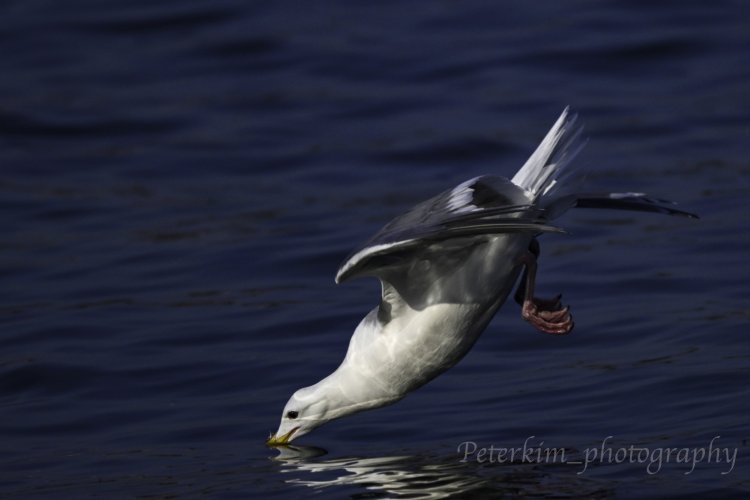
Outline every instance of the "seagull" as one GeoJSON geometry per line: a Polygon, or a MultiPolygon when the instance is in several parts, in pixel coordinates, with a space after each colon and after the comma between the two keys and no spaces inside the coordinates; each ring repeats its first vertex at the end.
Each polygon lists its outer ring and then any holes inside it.
{"type": "Polygon", "coordinates": [[[534,296],[540,234],[565,232],[551,223],[570,209],[578,207],[632,210],[698,218],[693,214],[676,209],[673,202],[652,198],[642,193],[576,193],[570,180],[576,172],[570,164],[585,143],[576,115],[566,108],[530,157],[512,179],[489,175],[476,177],[419,204],[391,221],[343,262],[336,275],[337,284],[354,277],[375,276],[381,281],[381,302],[364,317],[352,335],[345,358],[335,371],[314,385],[297,390],[284,406],[278,430],[265,441],[268,446],[285,445],[327,422],[362,411],[393,404],[455,365],[466,355],[518,282],[514,299],[520,304],[522,318],[544,334],[565,335],[575,326],[569,307],[562,306],[560,295],[547,300],[534,296]]]}

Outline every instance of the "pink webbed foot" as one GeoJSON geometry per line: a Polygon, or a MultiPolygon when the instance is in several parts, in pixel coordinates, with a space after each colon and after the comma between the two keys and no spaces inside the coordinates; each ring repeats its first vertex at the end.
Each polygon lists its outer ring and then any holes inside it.
{"type": "Polygon", "coordinates": [[[552,299],[542,299],[534,296],[535,281],[537,268],[537,257],[539,253],[539,246],[535,239],[528,251],[520,257],[519,263],[526,267],[516,297],[517,302],[522,305],[521,317],[542,332],[555,335],[563,335],[568,333],[575,327],[569,308],[561,305],[561,294],[552,299]]]}
{"type": "Polygon", "coordinates": [[[530,299],[524,300],[521,312],[523,319],[542,332],[554,335],[562,335],[570,333],[574,326],[573,319],[569,307],[563,307],[560,301],[561,297],[559,295],[553,299],[542,299],[534,297],[530,299]]]}

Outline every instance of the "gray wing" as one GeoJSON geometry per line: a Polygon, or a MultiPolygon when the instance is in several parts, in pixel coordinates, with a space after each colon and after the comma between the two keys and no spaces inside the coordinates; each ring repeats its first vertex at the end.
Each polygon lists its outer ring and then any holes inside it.
{"type": "Polygon", "coordinates": [[[545,232],[564,232],[558,228],[547,224],[539,215],[539,211],[531,202],[522,189],[511,183],[508,179],[492,176],[482,176],[465,182],[420,204],[388,223],[364,245],[352,253],[340,267],[336,276],[337,284],[351,277],[366,275],[378,275],[382,269],[390,269],[412,260],[418,252],[426,252],[432,246],[450,239],[477,237],[495,234],[518,232],[537,234],[545,232]]]}
{"type": "Polygon", "coordinates": [[[589,193],[587,194],[578,194],[576,197],[575,207],[582,208],[601,208],[658,213],[669,215],[674,215],[697,219],[698,215],[674,208],[675,202],[667,200],[652,198],[643,193],[589,193]]]}
{"type": "Polygon", "coordinates": [[[542,202],[545,218],[549,220],[555,219],[572,208],[594,208],[657,213],[680,216],[697,219],[698,215],[675,208],[675,203],[668,200],[653,198],[643,193],[634,193],[577,193],[554,197],[550,201],[542,202]]]}

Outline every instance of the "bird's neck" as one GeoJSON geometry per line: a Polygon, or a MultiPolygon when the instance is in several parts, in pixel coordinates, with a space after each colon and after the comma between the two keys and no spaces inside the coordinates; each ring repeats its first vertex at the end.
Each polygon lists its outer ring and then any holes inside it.
{"type": "Polygon", "coordinates": [[[343,363],[335,371],[314,385],[308,388],[318,400],[324,400],[329,403],[326,409],[326,420],[334,419],[361,411],[386,405],[394,402],[401,398],[396,397],[374,384],[358,371],[353,369],[347,363],[343,363]]]}

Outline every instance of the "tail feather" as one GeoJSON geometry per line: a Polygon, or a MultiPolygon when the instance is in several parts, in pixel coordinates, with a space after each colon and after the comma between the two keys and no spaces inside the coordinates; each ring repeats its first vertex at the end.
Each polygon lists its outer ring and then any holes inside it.
{"type": "Polygon", "coordinates": [[[526,191],[532,200],[548,194],[557,183],[567,166],[585,144],[581,137],[582,127],[575,126],[577,119],[577,114],[570,114],[570,110],[567,106],[558,119],[534,152],[512,179],[512,182],[526,191]]]}
{"type": "Polygon", "coordinates": [[[577,115],[571,113],[567,106],[553,126],[526,162],[512,179],[513,183],[525,190],[531,201],[541,210],[545,220],[553,220],[572,208],[601,208],[648,212],[699,218],[694,214],[674,208],[674,202],[651,198],[642,193],[578,193],[574,182],[569,182],[567,178],[581,174],[580,170],[566,168],[585,144],[585,140],[581,138],[583,126],[576,126],[577,115]]]}

